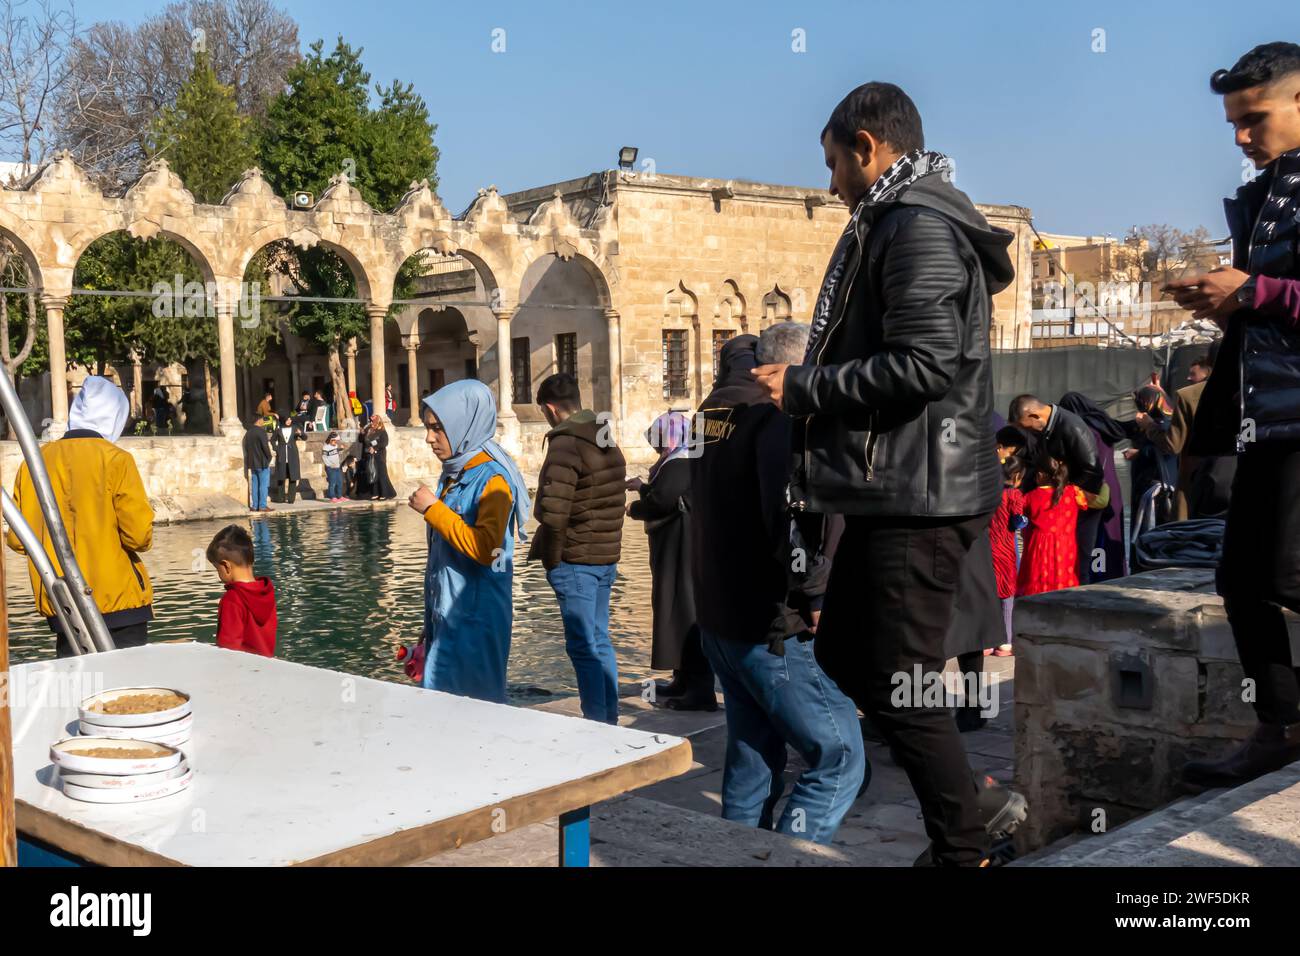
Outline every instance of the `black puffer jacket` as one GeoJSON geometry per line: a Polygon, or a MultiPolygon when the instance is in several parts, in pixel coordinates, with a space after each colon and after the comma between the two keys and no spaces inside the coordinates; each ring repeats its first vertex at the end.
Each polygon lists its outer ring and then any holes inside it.
{"type": "Polygon", "coordinates": [[[1002,482],[990,426],[993,400],[989,338],[992,293],[1008,285],[1015,273],[1006,249],[1013,234],[990,226],[969,200],[942,175],[933,172],[916,180],[888,203],[861,203],[850,221],[849,254],[826,328],[806,365],[790,367],[785,376],[783,409],[796,418],[793,443],[799,458],[791,485],[793,507],[808,511],[883,516],[964,516],[992,511],[1000,500],[1002,482]]]}
{"type": "Polygon", "coordinates": [[[626,495],[626,461],[610,434],[611,426],[586,409],[571,416],[547,433],[547,453],[540,471],[534,513],[540,524],[533,539],[527,559],[540,559],[548,571],[561,564],[605,565],[619,562],[626,495]]]}
{"type": "MultiPolygon", "coordinates": [[[[1230,455],[1244,450],[1246,442],[1295,441],[1300,437],[1300,332],[1282,318],[1243,308],[1231,316],[1215,365],[1199,403],[1187,453],[1198,456],[1230,455]],[[1253,423],[1253,433],[1243,425],[1253,423]]],[[[1254,276],[1300,279],[1300,148],[1280,155],[1261,176],[1237,189],[1236,198],[1224,199],[1226,217],[1233,242],[1233,266],[1254,276]]]]}

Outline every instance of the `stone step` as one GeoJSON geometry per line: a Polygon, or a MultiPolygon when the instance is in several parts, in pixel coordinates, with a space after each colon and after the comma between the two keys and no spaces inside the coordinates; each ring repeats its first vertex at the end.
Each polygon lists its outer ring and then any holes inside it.
{"type": "MultiPolygon", "coordinates": [[[[624,795],[591,808],[591,866],[629,867],[896,866],[909,865],[919,850],[910,844],[841,845],[826,846],[725,820],[718,815],[691,810],[642,797],[624,795]]],[[[440,854],[414,865],[425,866],[556,866],[559,821],[553,819],[440,854]]]]}
{"type": "Polygon", "coordinates": [[[1296,822],[1300,817],[1300,762],[1232,789],[1214,790],[1173,803],[1099,838],[1085,839],[1057,853],[1045,853],[1023,861],[1026,866],[1117,866],[1154,865],[1161,860],[1172,866],[1177,862],[1249,862],[1271,857],[1300,863],[1300,850],[1295,850],[1296,822]]]}
{"type": "Polygon", "coordinates": [[[1053,866],[1074,865],[1085,858],[1101,851],[1119,841],[1134,838],[1175,817],[1182,817],[1225,791],[1221,788],[1182,798],[1162,808],[1141,815],[1103,833],[1082,832],[1053,843],[1019,859],[1015,865],[1049,865],[1053,866]]]}

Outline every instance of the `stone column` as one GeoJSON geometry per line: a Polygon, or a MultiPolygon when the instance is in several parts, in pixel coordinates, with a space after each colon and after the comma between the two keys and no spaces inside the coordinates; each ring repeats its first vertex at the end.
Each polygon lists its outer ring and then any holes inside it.
{"type": "Polygon", "coordinates": [[[357,391],[356,366],[356,358],[358,351],[358,345],[355,337],[348,340],[345,351],[347,366],[347,387],[349,391],[357,391]]]}
{"type": "Polygon", "coordinates": [[[130,355],[132,366],[132,381],[131,396],[132,414],[138,417],[144,417],[142,383],[142,355],[134,349],[130,355]]]}
{"type": "Polygon", "coordinates": [[[515,310],[511,309],[494,310],[497,323],[498,383],[499,394],[498,399],[498,420],[511,419],[516,418],[513,408],[511,341],[511,333],[510,322],[515,310]]]}
{"type": "Polygon", "coordinates": [[[413,426],[418,425],[420,421],[419,374],[417,364],[419,341],[418,331],[413,331],[402,339],[407,352],[408,380],[408,389],[410,396],[410,414],[408,425],[413,426]]]}
{"type": "Polygon", "coordinates": [[[41,301],[46,313],[51,383],[51,415],[44,432],[46,438],[58,438],[67,431],[68,407],[67,367],[63,315],[67,299],[55,296],[43,296],[41,301]]]}
{"type": "Polygon", "coordinates": [[[389,306],[372,303],[365,306],[370,322],[370,349],[372,413],[388,421],[385,409],[385,388],[386,382],[384,324],[389,306]]]}
{"type": "Polygon", "coordinates": [[[607,323],[607,340],[609,357],[610,411],[617,416],[620,429],[624,420],[621,366],[622,362],[621,341],[621,324],[620,315],[617,310],[611,308],[603,310],[607,323]]]}
{"type": "Polygon", "coordinates": [[[219,358],[219,376],[220,432],[228,436],[239,436],[243,431],[238,412],[237,377],[234,326],[234,311],[236,302],[227,296],[220,296],[217,303],[217,315],[219,358]]]}

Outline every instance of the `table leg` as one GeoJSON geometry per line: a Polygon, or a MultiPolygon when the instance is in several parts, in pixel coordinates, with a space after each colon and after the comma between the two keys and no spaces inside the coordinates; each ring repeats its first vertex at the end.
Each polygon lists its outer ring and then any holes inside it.
{"type": "Polygon", "coordinates": [[[560,827],[559,838],[559,866],[564,867],[589,867],[590,834],[589,825],[590,807],[583,807],[578,809],[561,814],[559,818],[560,827]]]}

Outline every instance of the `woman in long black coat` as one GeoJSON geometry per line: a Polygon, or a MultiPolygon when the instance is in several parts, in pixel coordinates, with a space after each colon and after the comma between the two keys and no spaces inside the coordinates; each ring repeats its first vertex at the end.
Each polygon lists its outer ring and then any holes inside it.
{"type": "Polygon", "coordinates": [[[281,425],[275,429],[271,437],[271,442],[275,455],[275,463],[272,478],[275,487],[281,491],[281,500],[291,504],[294,502],[301,473],[300,461],[297,443],[303,439],[303,435],[294,425],[290,415],[286,412],[281,418],[281,425]]]}
{"type": "Polygon", "coordinates": [[[396,493],[387,473],[386,458],[389,437],[380,417],[376,415],[371,418],[370,423],[360,438],[364,453],[357,465],[357,498],[368,498],[372,500],[391,499],[396,498],[396,493]],[[372,464],[374,472],[373,479],[371,475],[372,464]]]}
{"type": "Polygon", "coordinates": [[[661,456],[649,472],[649,480],[629,479],[626,486],[640,496],[629,504],[627,512],[632,519],[643,521],[648,535],[652,578],[653,632],[651,666],[655,670],[673,670],[673,682],[657,688],[656,695],[666,708],[686,710],[717,710],[714,675],[702,651],[695,609],[690,542],[690,462],[687,456],[690,422],[684,415],[674,412],[660,416],[651,426],[646,436],[661,456]]]}

